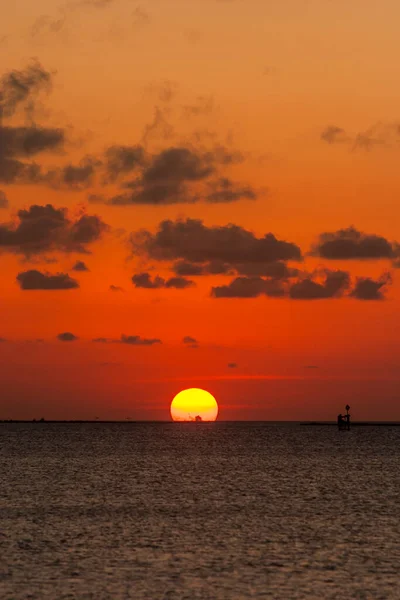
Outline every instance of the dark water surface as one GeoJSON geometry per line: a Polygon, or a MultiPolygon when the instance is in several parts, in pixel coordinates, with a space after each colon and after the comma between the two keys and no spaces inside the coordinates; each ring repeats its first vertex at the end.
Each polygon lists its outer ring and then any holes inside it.
{"type": "Polygon", "coordinates": [[[0,424],[0,598],[5,599],[169,599],[224,599],[267,598],[289,600],[304,598],[329,599],[400,599],[400,427],[362,427],[339,433],[335,427],[309,427],[250,423],[176,424],[0,424]]]}

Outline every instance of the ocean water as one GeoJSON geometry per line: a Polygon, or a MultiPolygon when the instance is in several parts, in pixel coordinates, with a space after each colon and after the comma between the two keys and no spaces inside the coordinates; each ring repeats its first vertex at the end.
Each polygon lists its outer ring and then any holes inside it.
{"type": "Polygon", "coordinates": [[[361,427],[342,433],[334,427],[221,422],[217,423],[135,424],[0,424],[0,599],[50,599],[230,599],[265,598],[288,600],[303,599],[400,599],[400,427],[361,427]]]}

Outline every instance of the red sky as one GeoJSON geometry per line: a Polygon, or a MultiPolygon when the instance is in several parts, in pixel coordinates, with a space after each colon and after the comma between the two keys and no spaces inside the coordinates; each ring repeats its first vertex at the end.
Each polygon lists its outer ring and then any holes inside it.
{"type": "Polygon", "coordinates": [[[398,160],[400,152],[398,3],[393,0],[374,1],[263,0],[141,0],[73,0],[65,2],[19,0],[0,6],[0,244],[2,268],[0,370],[2,384],[0,418],[47,418],[168,419],[171,398],[184,387],[203,387],[215,395],[220,407],[219,419],[331,419],[349,402],[355,419],[400,419],[399,386],[400,231],[398,160]]]}

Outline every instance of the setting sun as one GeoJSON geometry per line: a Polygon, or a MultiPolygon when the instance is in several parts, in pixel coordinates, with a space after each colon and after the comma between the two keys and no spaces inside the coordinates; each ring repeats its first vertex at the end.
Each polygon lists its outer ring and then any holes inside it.
{"type": "Polygon", "coordinates": [[[170,410],[173,421],[216,421],[218,413],[218,405],[214,397],[208,392],[204,390],[196,388],[190,388],[182,391],[175,396],[171,404],[170,410]]]}

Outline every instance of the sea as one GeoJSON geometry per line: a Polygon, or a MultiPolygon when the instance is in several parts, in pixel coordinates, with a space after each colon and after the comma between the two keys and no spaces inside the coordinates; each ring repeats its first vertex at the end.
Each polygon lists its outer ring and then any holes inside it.
{"type": "Polygon", "coordinates": [[[0,596],[1,600],[121,599],[148,600],[241,599],[400,599],[400,427],[386,426],[353,427],[351,431],[338,431],[335,426],[241,422],[203,423],[0,423],[0,596]]]}

